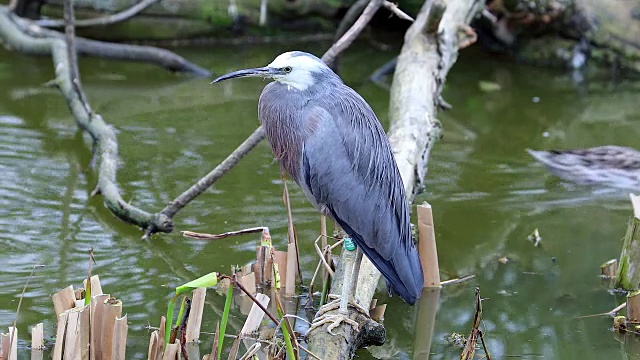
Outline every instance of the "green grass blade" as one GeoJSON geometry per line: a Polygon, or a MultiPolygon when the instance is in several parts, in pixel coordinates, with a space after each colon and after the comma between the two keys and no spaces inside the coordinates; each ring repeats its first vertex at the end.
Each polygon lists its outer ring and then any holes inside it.
{"type": "Polygon", "coordinates": [[[221,321],[220,328],[218,346],[218,354],[217,358],[220,359],[223,345],[226,328],[228,321],[233,293],[233,282],[230,282],[227,294],[224,308],[221,321]]]}
{"type": "Polygon", "coordinates": [[[197,288],[206,287],[211,287],[217,285],[217,280],[218,274],[215,272],[213,272],[191,281],[187,283],[176,288],[176,295],[180,295],[186,292],[192,291],[197,288]]]}
{"type": "Polygon", "coordinates": [[[85,291],[84,306],[86,306],[90,304],[91,298],[91,284],[90,277],[87,282],[87,286],[85,291]]]}
{"type": "Polygon", "coordinates": [[[287,352],[287,356],[289,360],[290,359],[295,360],[296,358],[293,348],[291,340],[290,335],[287,328],[286,323],[287,320],[283,318],[284,314],[280,306],[276,306],[277,311],[280,319],[281,319],[280,324],[280,325],[285,343],[287,352]]]}
{"type": "Polygon", "coordinates": [[[183,296],[178,316],[176,320],[176,324],[178,327],[181,326],[182,322],[183,315],[185,308],[187,297],[185,296],[183,296]]]}
{"type": "Polygon", "coordinates": [[[163,353],[166,348],[167,344],[169,343],[172,326],[172,324],[174,312],[175,303],[178,296],[177,294],[176,296],[172,297],[169,302],[168,304],[166,317],[164,333],[164,336],[163,353]]]}

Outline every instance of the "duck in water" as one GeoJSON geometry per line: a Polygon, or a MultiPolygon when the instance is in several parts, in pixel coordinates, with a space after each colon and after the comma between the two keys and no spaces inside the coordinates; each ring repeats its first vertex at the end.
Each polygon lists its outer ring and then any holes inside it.
{"type": "Polygon", "coordinates": [[[559,150],[539,151],[527,149],[528,153],[543,164],[555,175],[561,178],[578,184],[603,185],[620,188],[635,189],[640,188],[640,151],[626,147],[609,145],[599,147],[568,150],[559,150]]]}

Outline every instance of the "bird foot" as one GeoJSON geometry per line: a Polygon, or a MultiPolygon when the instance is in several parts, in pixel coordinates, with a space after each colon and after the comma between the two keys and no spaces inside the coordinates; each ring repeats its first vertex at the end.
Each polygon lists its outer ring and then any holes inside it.
{"type": "MultiPolygon", "coordinates": [[[[327,312],[335,309],[339,308],[340,302],[340,297],[337,295],[329,294],[328,297],[330,299],[335,299],[330,302],[319,308],[318,312],[315,316],[318,317],[327,312]]],[[[354,301],[349,301],[347,305],[352,307],[365,316],[369,316],[369,309],[367,309],[361,305],[354,301]]]]}
{"type": "Polygon", "coordinates": [[[309,332],[316,328],[322,327],[324,325],[329,323],[330,324],[327,328],[328,333],[334,336],[338,335],[332,331],[339,326],[343,322],[352,326],[356,332],[359,328],[359,323],[349,318],[347,314],[339,314],[326,314],[316,318],[309,329],[309,332]]]}
{"type": "MultiPolygon", "coordinates": [[[[327,331],[332,335],[338,335],[332,331],[339,326],[343,322],[352,326],[355,331],[358,331],[359,327],[359,323],[349,318],[347,314],[340,313],[340,300],[338,299],[326,304],[319,309],[316,315],[316,317],[309,330],[310,331],[316,328],[321,327],[326,324],[331,324],[327,327],[327,331]],[[326,314],[327,312],[338,309],[338,314],[326,314]]],[[[368,310],[352,301],[347,304],[359,312],[366,316],[369,316],[368,310]]],[[[332,298],[336,298],[338,296],[331,296],[332,298]]]]}

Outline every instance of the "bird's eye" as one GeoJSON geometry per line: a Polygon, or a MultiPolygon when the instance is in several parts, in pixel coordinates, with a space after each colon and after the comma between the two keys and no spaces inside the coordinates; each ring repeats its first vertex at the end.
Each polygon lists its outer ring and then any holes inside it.
{"type": "Polygon", "coordinates": [[[293,69],[289,66],[284,67],[282,68],[283,72],[287,74],[291,72],[292,70],[293,69]]]}

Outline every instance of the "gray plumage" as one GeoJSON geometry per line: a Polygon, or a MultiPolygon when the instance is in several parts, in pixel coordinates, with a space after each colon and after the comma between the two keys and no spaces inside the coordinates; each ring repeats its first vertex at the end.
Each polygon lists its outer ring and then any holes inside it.
{"type": "Polygon", "coordinates": [[[260,97],[258,114],[276,158],[302,189],[312,204],[326,215],[334,219],[356,243],[386,279],[388,286],[408,303],[413,304],[419,296],[423,285],[423,275],[417,251],[412,239],[409,211],[402,181],[387,137],[373,110],[361,96],[343,83],[341,79],[319,59],[307,53],[293,52],[290,57],[301,56],[309,57],[318,62],[318,68],[311,72],[313,79],[308,87],[299,90],[279,81],[270,82],[264,89],[260,97]]]}

